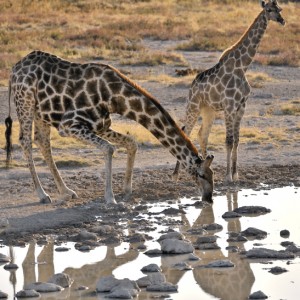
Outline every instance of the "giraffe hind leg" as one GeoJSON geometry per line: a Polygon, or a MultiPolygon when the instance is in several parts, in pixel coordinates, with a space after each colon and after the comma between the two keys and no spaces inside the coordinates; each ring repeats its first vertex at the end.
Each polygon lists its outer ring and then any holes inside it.
{"type": "Polygon", "coordinates": [[[23,101],[19,101],[16,107],[18,117],[20,125],[20,129],[19,140],[24,153],[25,158],[27,159],[28,167],[30,171],[33,181],[36,192],[39,198],[41,203],[48,203],[52,202],[50,197],[44,190],[42,186],[36,171],[33,159],[32,152],[32,133],[33,113],[33,109],[27,107],[35,107],[27,105],[22,106],[23,103],[28,103],[32,102],[33,97],[29,97],[23,101]]]}
{"type": "Polygon", "coordinates": [[[78,198],[77,194],[72,190],[67,187],[62,179],[60,174],[53,159],[52,154],[50,142],[50,126],[42,122],[41,120],[35,119],[34,124],[34,141],[38,146],[53,176],[58,190],[61,195],[61,200],[67,200],[71,198],[78,198]]]}

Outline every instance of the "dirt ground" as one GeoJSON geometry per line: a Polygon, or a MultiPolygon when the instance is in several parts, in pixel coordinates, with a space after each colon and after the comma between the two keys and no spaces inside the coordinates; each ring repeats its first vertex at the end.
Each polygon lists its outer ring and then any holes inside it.
{"type": "MultiPolygon", "coordinates": [[[[39,163],[37,169],[44,187],[53,199],[51,204],[40,204],[34,192],[31,177],[27,168],[0,169],[0,233],[0,238],[7,244],[16,242],[16,238],[24,240],[30,239],[33,234],[40,237],[45,234],[69,234],[82,228],[88,228],[94,222],[96,217],[102,216],[102,224],[114,225],[119,220],[122,211],[122,218],[130,219],[143,203],[173,199],[185,196],[199,196],[196,185],[185,174],[181,174],[179,182],[174,183],[170,177],[176,161],[164,146],[139,146],[135,165],[133,185],[133,200],[128,203],[122,202],[122,186],[126,157],[126,153],[118,151],[113,160],[113,186],[118,204],[114,207],[106,206],[103,197],[103,176],[104,166],[102,153],[97,150],[82,149],[70,150],[70,154],[75,157],[87,157],[95,161],[91,167],[69,167],[59,168],[68,186],[77,192],[80,198],[66,202],[60,200],[50,173],[43,163],[39,163]]],[[[300,136],[299,117],[276,114],[267,116],[266,111],[271,107],[275,108],[287,100],[300,100],[300,72],[298,68],[267,66],[252,64],[251,71],[267,73],[275,79],[258,89],[253,88],[247,106],[242,125],[257,127],[263,130],[270,127],[287,129],[288,137],[279,142],[263,144],[250,143],[241,145],[239,151],[239,170],[240,180],[237,184],[228,186],[224,182],[226,157],[224,147],[214,151],[215,159],[212,166],[215,173],[215,195],[224,193],[229,189],[251,188],[255,189],[270,188],[291,185],[300,186],[300,136]]],[[[184,116],[185,100],[188,94],[188,86],[143,81],[139,83],[158,99],[167,110],[180,121],[184,116]]],[[[214,65],[220,53],[181,52],[193,68],[204,68],[214,65]]],[[[171,66],[147,67],[125,67],[120,68],[132,75],[150,71],[155,74],[166,74],[174,76],[176,67],[171,66]]],[[[3,87],[0,91],[0,121],[2,124],[8,112],[7,89],[3,87]]],[[[23,161],[21,150],[17,147],[14,153],[14,160],[23,161]]],[[[151,47],[158,48],[171,46],[152,41],[151,47]]],[[[5,160],[5,152],[1,148],[0,153],[1,161],[5,160]]],[[[54,149],[54,154],[59,155],[61,150],[54,149]]],[[[108,62],[119,68],[117,62],[108,62]]],[[[13,118],[17,119],[14,111],[13,118]]],[[[222,120],[217,121],[222,124],[222,120]]]]}

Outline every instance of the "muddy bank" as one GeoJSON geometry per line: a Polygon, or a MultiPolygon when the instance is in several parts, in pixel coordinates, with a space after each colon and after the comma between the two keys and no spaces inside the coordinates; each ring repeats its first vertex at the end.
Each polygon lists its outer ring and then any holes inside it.
{"type": "MultiPolygon", "coordinates": [[[[185,196],[197,198],[198,205],[206,205],[201,203],[198,190],[193,182],[185,174],[181,174],[179,182],[175,183],[171,180],[172,166],[145,170],[136,170],[134,174],[134,186],[132,200],[125,203],[122,198],[123,173],[118,173],[114,175],[113,185],[118,205],[106,205],[100,189],[98,176],[90,173],[81,171],[65,178],[68,185],[78,193],[79,198],[64,202],[57,199],[57,193],[50,194],[54,200],[52,204],[41,204],[37,202],[37,198],[32,191],[32,186],[30,175],[22,178],[22,185],[17,181],[8,179],[10,196],[6,195],[5,202],[6,206],[2,204],[1,214],[3,219],[8,219],[8,225],[4,224],[0,236],[5,244],[22,244],[32,239],[43,240],[45,235],[53,234],[57,236],[63,236],[63,240],[84,229],[88,230],[96,224],[113,226],[114,234],[110,234],[110,239],[103,241],[105,243],[125,241],[126,237],[119,223],[123,221],[127,222],[133,219],[136,214],[147,207],[147,203],[155,203],[168,200],[172,201],[185,196]]],[[[243,189],[265,190],[291,185],[300,186],[300,169],[298,165],[272,165],[266,167],[251,166],[243,168],[240,174],[240,181],[236,184],[226,185],[223,181],[225,173],[224,167],[218,166],[214,168],[215,174],[215,195],[223,194],[229,191],[236,191],[243,189]]],[[[54,191],[54,182],[44,178],[44,188],[48,191],[54,191]]],[[[130,223],[135,229],[146,226],[143,222],[138,222],[133,226],[134,221],[130,223]]],[[[281,203],[284,205],[284,198],[281,203]]]]}

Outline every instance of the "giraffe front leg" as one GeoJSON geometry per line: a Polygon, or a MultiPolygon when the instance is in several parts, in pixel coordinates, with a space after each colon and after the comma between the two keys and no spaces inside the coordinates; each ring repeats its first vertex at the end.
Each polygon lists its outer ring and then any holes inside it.
{"type": "Polygon", "coordinates": [[[124,181],[124,191],[125,195],[124,199],[127,200],[131,198],[132,190],[132,182],[133,170],[136,152],[137,152],[137,144],[136,142],[131,136],[122,134],[119,133],[110,129],[106,130],[106,131],[99,133],[104,138],[110,142],[117,145],[121,147],[125,147],[127,150],[127,162],[124,181]]]}
{"type": "MultiPolygon", "coordinates": [[[[114,195],[112,188],[112,159],[115,148],[107,141],[103,139],[90,129],[90,127],[85,124],[80,122],[76,120],[72,120],[65,118],[60,125],[59,130],[60,134],[64,136],[71,136],[83,141],[88,142],[94,145],[98,148],[104,150],[105,162],[105,190],[104,197],[107,204],[114,204],[116,203],[114,195]]],[[[104,132],[107,128],[103,128],[104,132]]]]}
{"type": "Polygon", "coordinates": [[[244,100],[241,106],[236,113],[234,125],[234,140],[232,154],[232,176],[234,181],[238,181],[238,172],[237,168],[238,154],[239,136],[240,132],[240,127],[241,121],[245,111],[246,104],[246,100],[244,100]]]}
{"type": "Polygon", "coordinates": [[[233,130],[234,122],[233,117],[230,113],[226,113],[225,111],[225,115],[226,135],[226,142],[225,140],[226,146],[226,151],[227,155],[226,162],[227,166],[226,167],[226,175],[225,180],[227,183],[231,183],[232,181],[232,165],[231,161],[233,146],[234,139],[233,134],[233,130]]]}

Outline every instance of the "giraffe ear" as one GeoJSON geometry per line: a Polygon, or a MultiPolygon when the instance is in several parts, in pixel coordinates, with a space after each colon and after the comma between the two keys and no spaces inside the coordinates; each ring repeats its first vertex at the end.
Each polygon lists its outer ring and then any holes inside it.
{"type": "Polygon", "coordinates": [[[264,8],[266,4],[264,0],[260,0],[261,7],[264,8]]]}

